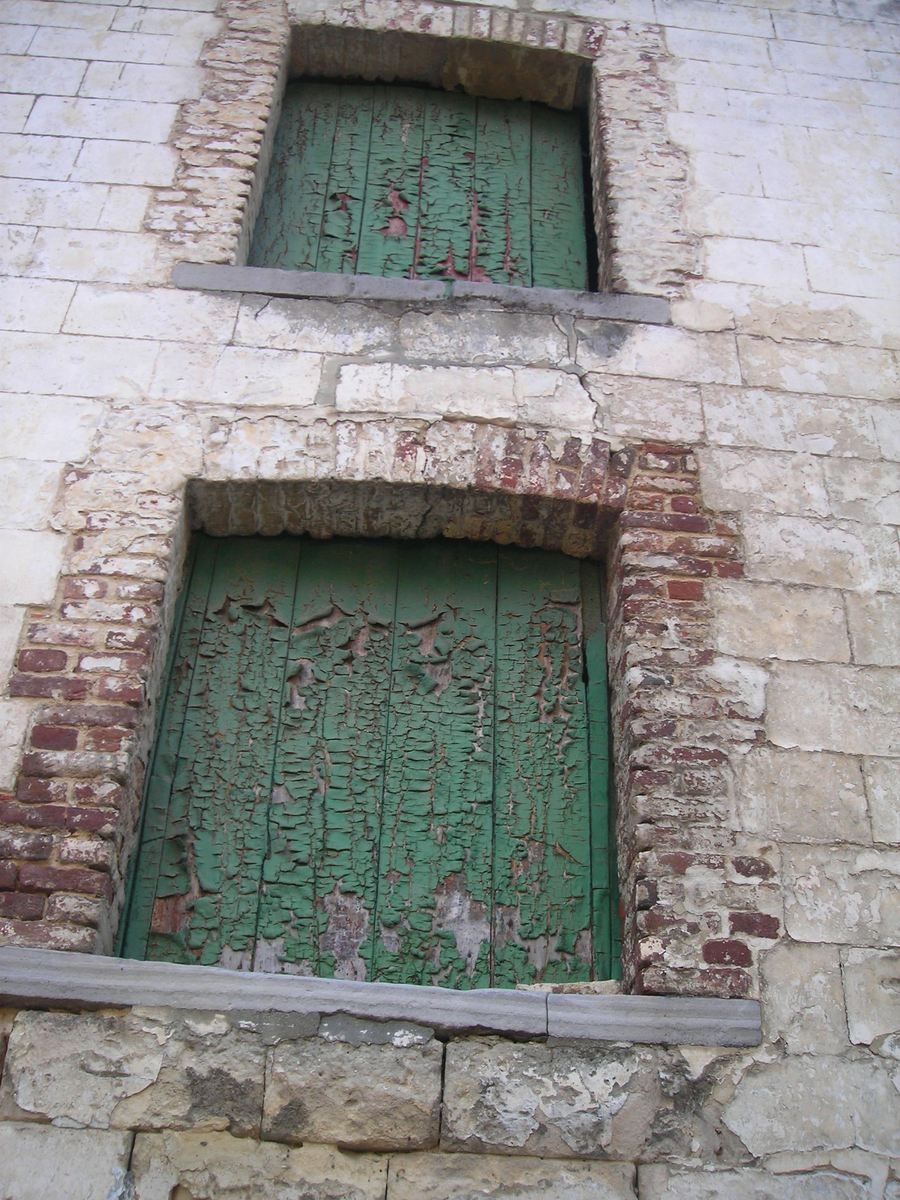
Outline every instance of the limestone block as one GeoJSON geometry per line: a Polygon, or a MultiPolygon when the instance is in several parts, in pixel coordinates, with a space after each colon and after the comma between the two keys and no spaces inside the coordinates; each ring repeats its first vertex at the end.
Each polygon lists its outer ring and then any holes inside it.
{"type": "Polygon", "coordinates": [[[568,339],[551,317],[512,313],[467,310],[462,312],[441,311],[425,313],[413,312],[405,314],[399,325],[400,347],[407,358],[420,360],[503,365],[512,362],[534,365],[554,366],[568,357],[568,339]]]}
{"type": "Polygon", "coordinates": [[[513,422],[516,418],[517,406],[513,373],[510,369],[429,367],[416,368],[398,364],[350,364],[340,368],[334,405],[339,412],[366,412],[513,422]]]}
{"type": "Polygon", "coordinates": [[[592,430],[594,422],[594,405],[577,375],[560,371],[521,368],[514,370],[514,383],[519,421],[529,425],[571,431],[592,430]]]}
{"type": "Polygon", "coordinates": [[[800,248],[771,241],[755,241],[750,238],[728,237],[705,238],[706,274],[709,279],[750,284],[775,288],[801,288],[807,283],[803,254],[800,248]]]}
{"type": "Polygon", "coordinates": [[[754,1200],[868,1200],[870,1192],[866,1181],[857,1176],[833,1170],[803,1170],[797,1173],[775,1174],[758,1168],[743,1167],[738,1170],[723,1170],[675,1167],[659,1164],[650,1164],[639,1167],[639,1187],[642,1200],[754,1200]]]}
{"type": "Polygon", "coordinates": [[[0,132],[19,133],[25,129],[29,111],[34,103],[34,98],[29,95],[11,94],[5,93],[0,95],[0,132]]]}
{"type": "Polygon", "coordinates": [[[823,481],[822,466],[818,459],[808,455],[787,455],[772,453],[757,453],[709,447],[699,453],[703,495],[708,506],[721,511],[758,511],[825,516],[829,513],[829,504],[823,481]]]}
{"type": "Polygon", "coordinates": [[[634,1188],[634,1167],[629,1164],[573,1162],[564,1160],[511,1158],[506,1156],[426,1153],[413,1153],[392,1159],[388,1200],[535,1200],[547,1200],[551,1197],[568,1200],[632,1200],[636,1195],[634,1188]]]}
{"type": "Polygon", "coordinates": [[[447,1149],[494,1151],[518,1155],[628,1159],[638,1156],[646,1145],[661,1098],[658,1056],[653,1051],[621,1046],[579,1047],[508,1043],[475,1039],[449,1043],[446,1053],[445,1087],[441,1145],[447,1149]]]}
{"type": "Polygon", "coordinates": [[[785,924],[790,936],[800,941],[829,942],[862,946],[891,946],[900,942],[900,892],[896,885],[896,877],[900,872],[900,852],[885,850],[869,850],[852,847],[805,847],[797,845],[785,848],[783,862],[785,889],[785,924]]]}
{"type": "Polygon", "coordinates": [[[704,386],[701,390],[707,434],[711,443],[726,446],[745,446],[776,450],[788,450],[812,454],[875,458],[881,454],[867,409],[858,402],[839,398],[779,393],[760,389],[742,389],[704,386]]]}
{"type": "Polygon", "coordinates": [[[854,948],[842,952],[842,968],[850,1041],[856,1044],[874,1046],[889,1035],[900,1033],[900,953],[896,949],[883,951],[854,948]]]}
{"type": "Polygon", "coordinates": [[[882,463],[876,464],[851,460],[836,461],[825,463],[825,477],[832,508],[836,516],[850,520],[900,525],[900,463],[882,463]]]}
{"type": "Polygon", "coordinates": [[[0,529],[0,561],[5,565],[0,575],[0,604],[45,604],[53,600],[62,564],[66,537],[57,533],[0,529]]]}
{"type": "MultiPolygon", "coordinates": [[[[163,281],[168,269],[158,250],[156,239],[151,234],[120,231],[40,229],[35,240],[29,274],[52,278],[62,276],[74,280],[115,282],[139,285],[163,281]]],[[[119,346],[120,353],[125,353],[124,348],[119,346]]]]}
{"type": "Polygon", "coordinates": [[[133,1014],[117,1017],[22,1011],[17,1018],[11,1036],[0,1094],[4,1112],[95,1128],[230,1130],[243,1135],[258,1132],[263,1090],[264,1050],[255,1038],[234,1032],[224,1018],[210,1013],[193,1018],[133,1014]]]}
{"type": "Polygon", "coordinates": [[[754,513],[747,515],[744,522],[747,574],[752,578],[861,591],[900,591],[900,564],[894,531],[851,523],[819,522],[795,516],[761,516],[754,513]]]}
{"type": "Polygon", "coordinates": [[[597,407],[597,430],[614,436],[648,438],[690,443],[700,440],[704,434],[699,387],[644,379],[636,380],[596,373],[588,373],[582,379],[597,407]]]}
{"type": "Polygon", "coordinates": [[[762,955],[760,960],[763,997],[762,1005],[764,1036],[772,1042],[781,1041],[790,1054],[839,1054],[847,1047],[846,1023],[838,951],[835,946],[806,944],[783,941],[762,955]]]}
{"type": "Polygon", "coordinates": [[[74,288],[74,283],[51,280],[5,278],[0,293],[0,328],[12,330],[39,332],[54,332],[59,329],[71,299],[74,288]]]}
{"type": "Polygon", "coordinates": [[[305,406],[315,403],[321,375],[321,356],[313,354],[233,346],[202,346],[177,343],[162,343],[150,390],[151,396],[165,400],[223,404],[279,406],[305,406]]]}
{"type": "Polygon", "coordinates": [[[377,1150],[426,1148],[437,1143],[439,1129],[442,1047],[433,1037],[423,1044],[364,1044],[356,1046],[344,1041],[315,1038],[280,1044],[271,1051],[267,1070],[262,1135],[270,1140],[298,1144],[310,1141],[336,1144],[343,1148],[377,1150]]]}
{"type": "Polygon", "coordinates": [[[129,186],[110,186],[108,197],[97,225],[104,229],[130,231],[136,232],[141,230],[152,193],[148,188],[129,186]]]}
{"type": "MultiPolygon", "coordinates": [[[[22,225],[0,225],[0,270],[6,275],[27,271],[33,255],[33,245],[37,232],[36,228],[22,225]]],[[[20,183],[16,180],[0,181],[0,195],[2,195],[2,183],[20,183]]]]}
{"type": "Polygon", "coordinates": [[[69,333],[207,343],[229,341],[238,308],[238,297],[165,289],[128,290],[121,288],[83,283],[78,288],[66,318],[64,331],[69,333]]]}
{"type": "Polygon", "coordinates": [[[845,662],[851,658],[841,594],[833,590],[791,587],[738,580],[711,586],[709,591],[712,602],[715,645],[721,652],[754,659],[813,660],[845,662]]]}
{"type": "Polygon", "coordinates": [[[62,475],[62,466],[56,463],[39,463],[13,459],[0,459],[0,528],[41,530],[47,527],[53,510],[62,475]]]}
{"type": "Polygon", "coordinates": [[[0,702],[0,788],[12,788],[17,775],[26,733],[32,712],[32,707],[28,701],[3,698],[0,702]]]}
{"type": "Polygon", "coordinates": [[[855,661],[859,663],[889,666],[900,665],[900,596],[880,594],[869,596],[860,596],[848,594],[846,598],[848,620],[855,661]]]}
{"type": "Polygon", "coordinates": [[[894,461],[900,461],[900,411],[896,408],[872,407],[872,418],[875,428],[878,443],[885,458],[894,461]]]}
{"type": "Polygon", "coordinates": [[[3,62],[4,87],[10,91],[46,95],[74,95],[79,89],[86,65],[83,61],[62,59],[46,60],[35,58],[9,56],[3,62]]]}
{"type": "Polygon", "coordinates": [[[770,740],[777,746],[810,750],[831,750],[849,754],[900,755],[900,690],[895,672],[886,668],[790,663],[774,665],[768,692],[767,732],[770,740]]]}
{"type": "Polygon", "coordinates": [[[164,187],[172,184],[178,159],[174,148],[164,145],[130,142],[125,149],[123,143],[110,140],[93,139],[85,143],[72,172],[71,179],[87,182],[98,182],[155,187],[164,187]]]}
{"type": "Polygon", "coordinates": [[[11,1200],[96,1200],[124,1195],[123,1191],[131,1146],[131,1135],[126,1132],[105,1132],[57,1128],[48,1125],[0,1123],[0,1192],[11,1200]]]}
{"type": "Polygon", "coordinates": [[[741,382],[733,334],[727,333],[694,333],[671,326],[627,326],[597,321],[576,323],[578,338],[576,361],[579,366],[607,374],[669,379],[691,383],[737,384],[741,382]]]}
{"type": "Polygon", "coordinates": [[[135,396],[147,391],[157,350],[156,344],[123,339],[75,337],[25,333],[0,333],[0,361],[6,386],[12,391],[22,394],[33,393],[40,395],[69,395],[75,383],[82,397],[135,396]]]}
{"type": "Polygon", "coordinates": [[[393,346],[396,334],[396,323],[374,307],[351,303],[337,305],[329,301],[311,299],[247,296],[241,303],[234,338],[236,343],[251,346],[332,354],[365,354],[388,351],[393,346]]]}
{"type": "Polygon", "coordinates": [[[363,1154],[347,1154],[330,1148],[311,1145],[299,1149],[231,1137],[225,1134],[180,1134],[169,1132],[161,1134],[137,1134],[132,1162],[136,1195],[142,1200],[221,1200],[225,1197],[264,1197],[268,1200],[368,1200],[384,1200],[388,1159],[363,1154]]]}
{"type": "Polygon", "coordinates": [[[127,63],[94,62],[89,64],[79,91],[84,96],[123,100],[141,100],[152,94],[157,101],[179,102],[199,95],[202,87],[203,73],[199,68],[127,63]]]}
{"type": "Polygon", "coordinates": [[[724,1108],[723,1120],[755,1156],[783,1151],[836,1150],[857,1146],[875,1153],[895,1156],[900,1148],[900,1097],[887,1068],[877,1061],[848,1059],[823,1055],[806,1055],[753,1066],[738,1084],[733,1100],[724,1108]]]}
{"type": "Polygon", "coordinates": [[[68,178],[82,143],[76,138],[48,137],[32,135],[0,133],[0,158],[3,162],[5,175],[30,179],[64,180],[68,178]]]}
{"type": "Polygon", "coordinates": [[[751,387],[776,388],[792,392],[861,397],[865,399],[890,400],[900,392],[900,372],[895,355],[888,351],[854,346],[840,346],[825,342],[779,342],[739,335],[738,346],[744,381],[751,387]]]}
{"type": "MultiPolygon", "coordinates": [[[[25,179],[6,178],[0,180],[0,205],[5,212],[16,213],[20,221],[28,222],[32,225],[50,224],[66,227],[91,227],[96,224],[109,193],[105,185],[25,179]]],[[[48,61],[30,60],[45,68],[48,61]]],[[[36,231],[32,229],[32,237],[36,231]]]]}
{"type": "Polygon", "coordinates": [[[87,31],[71,28],[40,28],[30,48],[31,53],[39,56],[73,58],[119,62],[161,63],[165,60],[169,39],[163,36],[87,31]]]}
{"type": "Polygon", "coordinates": [[[6,690],[4,686],[14,661],[23,621],[26,611],[24,607],[17,607],[5,605],[0,608],[0,689],[6,690]]]}
{"type": "Polygon", "coordinates": [[[177,105],[157,102],[155,96],[152,102],[75,98],[40,95],[35,102],[25,127],[26,133],[60,135],[75,137],[123,139],[133,142],[163,143],[168,139],[177,111],[177,105]]]}
{"type": "Polygon", "coordinates": [[[892,844],[900,844],[900,759],[869,758],[864,760],[864,771],[874,841],[892,844]]]}
{"type": "Polygon", "coordinates": [[[780,841],[867,843],[870,839],[865,789],[858,759],[820,751],[815,753],[765,746],[752,749],[738,766],[738,782],[735,820],[741,830],[780,841]]]}

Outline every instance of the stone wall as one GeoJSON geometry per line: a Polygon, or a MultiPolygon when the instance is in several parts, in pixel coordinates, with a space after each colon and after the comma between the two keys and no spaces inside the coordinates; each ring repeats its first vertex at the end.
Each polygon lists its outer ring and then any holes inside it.
{"type": "Polygon", "coordinates": [[[167,0],[143,5],[11,0],[0,14],[0,271],[0,556],[0,938],[19,945],[111,953],[188,530],[470,536],[554,547],[606,561],[627,989],[677,995],[760,996],[765,1040],[755,1051],[454,1036],[325,1017],[288,1030],[259,1019],[135,1008],[96,1014],[7,1010],[0,1028],[9,1039],[0,1088],[1,1195],[246,1196],[265,1178],[271,1195],[384,1196],[756,1197],[897,1200],[900,1110],[890,1071],[898,1055],[898,739],[900,410],[900,221],[896,206],[900,87],[900,10],[878,0],[501,0],[493,6],[428,0],[167,0]],[[491,54],[528,65],[522,47],[559,56],[561,78],[589,76],[598,231],[613,288],[670,298],[671,324],[509,308],[507,300],[291,298],[173,287],[174,263],[242,261],[287,64],[347,55],[358,38],[422,37],[464,76],[491,54]]]}

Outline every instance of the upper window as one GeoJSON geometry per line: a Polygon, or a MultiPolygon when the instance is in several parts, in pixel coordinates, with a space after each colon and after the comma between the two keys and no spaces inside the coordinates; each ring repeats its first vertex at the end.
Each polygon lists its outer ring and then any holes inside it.
{"type": "Polygon", "coordinates": [[[198,539],[182,601],[167,692],[145,801],[145,815],[123,944],[128,956],[327,976],[466,987],[608,978],[614,971],[608,845],[606,672],[596,566],[556,554],[464,542],[313,541],[297,538],[210,539],[198,539]]]}
{"type": "Polygon", "coordinates": [[[271,165],[249,257],[250,265],[424,279],[462,279],[476,282],[586,290],[590,281],[585,194],[585,167],[579,113],[553,110],[541,104],[490,99],[412,87],[303,82],[288,87],[276,135],[271,165]]]}

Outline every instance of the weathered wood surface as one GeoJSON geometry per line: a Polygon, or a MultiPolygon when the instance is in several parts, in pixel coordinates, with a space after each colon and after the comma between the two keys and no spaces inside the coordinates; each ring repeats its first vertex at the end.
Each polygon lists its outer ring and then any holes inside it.
{"type": "Polygon", "coordinates": [[[577,113],[553,111],[536,104],[492,100],[409,87],[300,83],[287,88],[268,180],[249,259],[251,265],[296,269],[579,289],[588,287],[585,196],[582,150],[577,113]]]}
{"type": "Polygon", "coordinates": [[[462,542],[399,543],[341,540],[200,538],[185,593],[162,722],[147,791],[147,808],[124,948],[128,956],[306,974],[467,988],[590,978],[611,972],[605,675],[596,568],[559,555],[462,542]]]}

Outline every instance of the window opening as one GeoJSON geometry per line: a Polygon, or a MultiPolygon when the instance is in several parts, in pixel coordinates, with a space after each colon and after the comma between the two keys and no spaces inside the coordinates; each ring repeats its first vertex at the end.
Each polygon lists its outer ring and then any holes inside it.
{"type": "Polygon", "coordinates": [[[249,256],[249,265],[299,270],[427,279],[461,279],[476,282],[586,290],[590,283],[583,127],[579,112],[555,110],[538,103],[499,100],[414,87],[304,81],[287,87],[273,149],[272,160],[249,256]]]}
{"type": "Polygon", "coordinates": [[[317,975],[470,988],[536,982],[575,982],[615,975],[608,807],[608,717],[598,567],[560,554],[460,541],[406,542],[282,537],[216,539],[197,537],[175,638],[121,948],[130,957],[317,975]]]}

